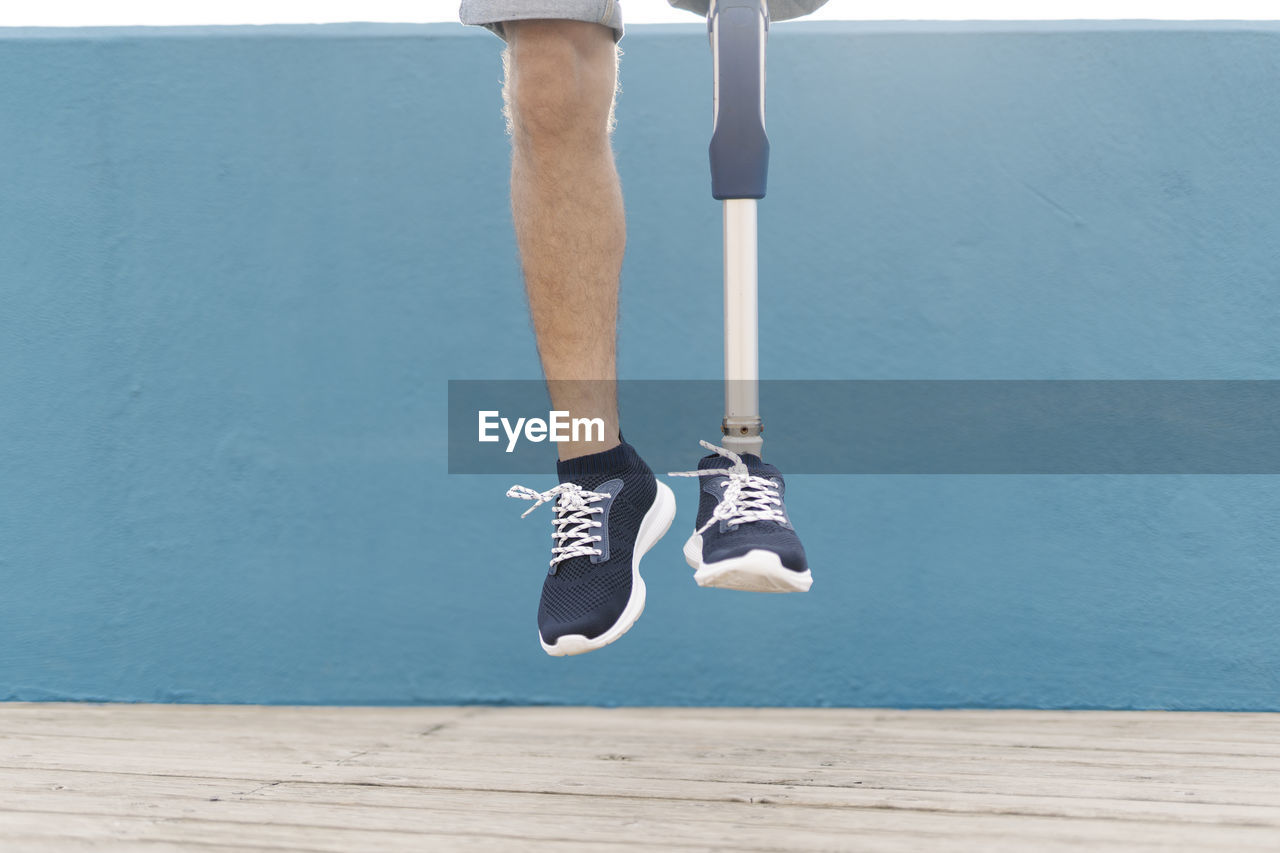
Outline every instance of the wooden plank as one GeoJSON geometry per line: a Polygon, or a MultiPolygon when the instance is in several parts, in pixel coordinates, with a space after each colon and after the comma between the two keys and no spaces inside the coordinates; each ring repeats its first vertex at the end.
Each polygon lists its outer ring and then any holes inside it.
{"type": "Polygon", "coordinates": [[[225,850],[289,851],[293,853],[349,853],[362,850],[414,853],[425,851],[477,851],[487,853],[517,849],[534,853],[554,853],[559,850],[610,853],[636,853],[636,845],[588,842],[569,838],[548,841],[512,837],[508,834],[479,831],[458,835],[443,833],[414,833],[388,829],[369,831],[338,828],[264,824],[248,826],[239,823],[204,820],[114,816],[6,813],[0,810],[0,839],[23,838],[26,846],[21,853],[61,853],[68,841],[82,844],[95,850],[151,851],[155,845],[169,849],[211,848],[225,850]]]}
{"type": "MultiPolygon", "coordinates": [[[[191,840],[181,843],[159,840],[142,840],[114,841],[103,838],[101,834],[84,838],[74,838],[61,834],[50,835],[39,828],[31,832],[19,826],[11,827],[11,831],[4,831],[4,818],[0,815],[0,833],[6,853],[79,853],[86,850],[95,853],[127,853],[132,850],[147,853],[225,853],[232,850],[236,853],[277,853],[282,848],[253,846],[242,844],[222,844],[191,840]]],[[[324,853],[314,848],[291,847],[291,853],[324,853]]]]}
{"type": "Polygon", "coordinates": [[[1163,766],[1230,769],[1280,770],[1280,756],[1218,752],[1189,753],[1170,739],[1163,742],[1166,752],[1158,749],[1125,750],[1118,747],[1104,750],[1094,745],[1054,745],[1026,738],[1016,743],[994,744],[946,741],[944,751],[939,743],[907,742],[890,738],[828,739],[775,734],[752,739],[739,736],[689,737],[680,732],[601,732],[536,729],[478,729],[457,723],[375,732],[364,738],[350,731],[341,734],[257,731],[244,727],[232,732],[178,731],[159,737],[148,731],[111,726],[112,737],[47,729],[17,733],[0,733],[0,747],[15,751],[36,749],[41,738],[89,753],[115,749],[114,741],[181,745],[195,741],[261,751],[320,748],[327,752],[393,748],[398,754],[425,753],[441,756],[460,751],[468,755],[501,755],[519,747],[527,754],[541,753],[583,757],[621,754],[620,745],[650,756],[674,756],[691,761],[776,763],[775,756],[789,756],[788,764],[829,762],[841,758],[855,758],[860,762],[875,758],[935,757],[941,752],[948,757],[971,759],[997,754],[1005,761],[1044,761],[1137,767],[1147,764],[1163,766]]]}
{"type": "MultiPolygon", "coordinates": [[[[936,812],[1073,817],[1266,826],[1280,826],[1280,808],[1215,804],[1051,797],[1004,792],[998,794],[926,791],[838,790],[832,794],[809,797],[804,790],[793,792],[770,786],[756,786],[719,801],[706,801],[693,797],[628,797],[595,793],[566,796],[563,792],[474,791],[469,789],[423,788],[394,785],[349,785],[309,782],[264,782],[260,780],[214,780],[185,777],[139,777],[128,774],[73,771],[0,772],[0,789],[12,796],[31,794],[57,798],[68,792],[117,798],[124,790],[133,798],[189,799],[206,801],[261,798],[280,803],[344,804],[420,808],[426,803],[485,811],[518,812],[568,808],[605,809],[613,802],[656,800],[658,809],[670,808],[664,801],[675,799],[702,807],[724,801],[730,807],[711,814],[731,815],[739,806],[768,805],[829,808],[890,808],[936,812]]],[[[638,808],[637,802],[625,807],[638,808]]]]}
{"type": "MultiPolygon", "coordinates": [[[[1030,734],[1038,747],[1185,752],[1196,746],[1213,755],[1229,753],[1221,743],[1235,743],[1243,755],[1276,754],[1280,749],[1280,720],[1258,715],[1139,713],[1118,720],[1114,712],[1047,712],[1043,725],[1029,729],[1023,724],[973,726],[973,712],[910,711],[884,722],[884,712],[796,709],[501,709],[501,721],[489,722],[491,709],[296,709],[304,713],[289,718],[287,709],[234,707],[170,706],[182,710],[175,715],[157,715],[151,706],[89,706],[83,707],[94,716],[73,715],[74,708],[30,708],[29,714],[0,714],[0,733],[109,737],[102,721],[110,720],[112,730],[129,730],[130,725],[161,731],[166,721],[171,732],[188,736],[192,730],[244,732],[244,720],[254,720],[254,731],[307,736],[342,734],[374,737],[420,725],[424,730],[459,723],[488,730],[488,737],[499,739],[536,729],[543,732],[569,729],[589,737],[598,732],[612,737],[636,723],[635,736],[671,737],[675,732],[689,738],[770,738],[785,730],[789,738],[844,742],[868,739],[882,742],[931,744],[940,739],[959,745],[1023,745],[1030,734]],[[707,718],[708,711],[725,711],[722,719],[707,718]],[[41,721],[51,724],[41,729],[31,727],[41,721]]],[[[1012,712],[984,712],[1004,716],[1012,712]]]]}
{"type": "Polygon", "coordinates": [[[1231,802],[1245,805],[1280,806],[1280,791],[1273,774],[1179,768],[1145,771],[1135,776],[1110,769],[1044,762],[1034,767],[1013,767],[994,759],[978,765],[959,765],[941,752],[936,760],[920,759],[911,767],[780,767],[643,761],[582,760],[523,756],[517,749],[490,761],[456,754],[448,758],[334,750],[322,759],[296,750],[231,750],[218,743],[173,744],[162,750],[124,752],[100,744],[88,751],[77,744],[53,751],[44,739],[25,744],[21,750],[11,751],[0,741],[0,766],[15,769],[86,769],[210,776],[248,775],[285,780],[310,780],[354,784],[397,784],[423,787],[501,790],[571,790],[584,787],[625,796],[656,796],[676,783],[689,795],[718,800],[741,785],[777,785],[809,791],[835,791],[848,788],[923,789],[997,793],[1007,789],[1031,795],[1093,797],[1102,789],[1108,797],[1141,800],[1231,802]]]}
{"type": "Polygon", "coordinates": [[[628,708],[440,706],[390,707],[171,705],[80,703],[5,703],[0,714],[0,726],[26,719],[78,722],[108,719],[119,721],[134,719],[183,726],[251,721],[260,726],[289,726],[304,719],[310,727],[323,724],[370,729],[416,720],[471,717],[498,722],[503,726],[543,725],[550,721],[580,726],[598,723],[612,727],[637,722],[644,727],[707,723],[717,728],[742,723],[768,728],[785,719],[786,727],[797,731],[807,727],[854,728],[887,724],[897,732],[915,727],[929,731],[1017,731],[1026,732],[1073,731],[1094,734],[1112,729],[1122,730],[1197,731],[1209,739],[1236,731],[1268,731],[1272,735],[1280,734],[1280,715],[1259,713],[1193,712],[957,710],[915,710],[780,708],[628,708]]]}
{"type": "Polygon", "coordinates": [[[393,836],[474,835],[549,841],[574,840],[618,844],[623,824],[638,843],[665,848],[694,845],[754,849],[828,849],[856,835],[887,834],[933,840],[968,834],[1029,841],[1196,846],[1228,844],[1235,850],[1273,850],[1279,834],[1272,826],[1171,824],[1159,821],[1078,819],[1014,814],[941,813],[901,808],[809,809],[763,804],[708,805],[673,801],[658,803],[594,799],[552,798],[542,808],[520,812],[510,808],[506,797],[496,796],[487,810],[470,801],[449,809],[428,796],[415,808],[326,803],[320,804],[243,799],[204,801],[155,798],[142,802],[61,791],[56,798],[7,796],[0,812],[42,814],[55,821],[64,816],[87,816],[171,822],[238,824],[247,843],[268,843],[271,836],[258,835],[259,828],[296,828],[306,839],[327,832],[388,833],[393,836]]]}

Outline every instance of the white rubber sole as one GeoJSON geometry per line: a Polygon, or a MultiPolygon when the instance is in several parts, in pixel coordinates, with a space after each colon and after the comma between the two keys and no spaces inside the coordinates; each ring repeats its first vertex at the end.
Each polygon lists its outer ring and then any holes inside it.
{"type": "Polygon", "coordinates": [[[812,584],[811,571],[796,572],[785,567],[776,553],[760,549],[754,549],[741,556],[707,564],[702,561],[702,536],[696,532],[686,542],[683,549],[686,560],[695,571],[694,579],[699,586],[755,592],[781,593],[809,591],[812,584]]]}
{"type": "Polygon", "coordinates": [[[633,550],[632,563],[632,589],[628,603],[614,625],[601,635],[593,638],[588,638],[580,634],[561,635],[553,644],[546,644],[539,633],[539,641],[544,651],[551,656],[569,656],[583,654],[603,647],[614,642],[631,628],[643,612],[646,600],[646,586],[639,572],[640,560],[667,532],[675,516],[676,508],[674,494],[667,485],[659,481],[654,501],[641,523],[633,550]]]}

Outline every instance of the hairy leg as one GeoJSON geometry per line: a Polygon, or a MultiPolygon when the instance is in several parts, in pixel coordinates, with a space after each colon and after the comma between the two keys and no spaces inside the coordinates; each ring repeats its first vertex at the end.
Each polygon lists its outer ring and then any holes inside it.
{"type": "Polygon", "coordinates": [[[616,390],[616,333],[619,278],[625,246],[625,224],[622,195],[609,138],[617,71],[617,50],[610,28],[593,23],[559,20],[530,20],[504,23],[507,40],[505,96],[512,139],[511,197],[516,235],[540,357],[554,408],[569,411],[572,417],[600,418],[605,422],[604,441],[565,442],[558,445],[561,459],[607,450],[619,444],[616,390]]]}

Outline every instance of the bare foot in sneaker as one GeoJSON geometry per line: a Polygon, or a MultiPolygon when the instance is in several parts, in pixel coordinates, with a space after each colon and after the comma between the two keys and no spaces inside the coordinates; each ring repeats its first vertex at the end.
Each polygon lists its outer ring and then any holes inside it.
{"type": "Polygon", "coordinates": [[[603,647],[625,634],[640,616],[645,604],[645,586],[639,571],[640,558],[667,532],[675,513],[674,495],[666,485],[656,481],[651,470],[626,441],[611,450],[558,462],[559,485],[544,493],[514,485],[507,495],[537,502],[524,515],[546,502],[555,501],[550,569],[544,582],[538,616],[540,642],[546,653],[557,656],[581,654],[603,647]]]}

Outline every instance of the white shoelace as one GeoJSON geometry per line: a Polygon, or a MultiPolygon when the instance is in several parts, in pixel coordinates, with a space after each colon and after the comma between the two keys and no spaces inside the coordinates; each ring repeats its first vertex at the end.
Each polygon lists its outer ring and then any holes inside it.
{"type": "Polygon", "coordinates": [[[694,533],[700,534],[718,521],[723,520],[730,526],[757,521],[786,522],[778,487],[772,480],[752,474],[738,454],[705,441],[700,441],[701,446],[730,460],[733,464],[728,468],[705,469],[687,472],[669,472],[669,476],[697,477],[710,476],[727,476],[728,480],[722,496],[708,521],[694,533]]]}
{"type": "Polygon", "coordinates": [[[512,486],[507,493],[508,497],[537,501],[521,517],[527,516],[545,502],[558,498],[555,508],[552,556],[549,564],[553,569],[559,562],[578,556],[595,556],[601,554],[601,550],[593,546],[603,538],[592,533],[594,529],[602,526],[602,522],[591,517],[595,514],[604,512],[604,507],[588,505],[593,501],[610,497],[608,493],[595,492],[584,489],[576,483],[565,482],[545,492],[541,492],[519,485],[512,486]]]}

